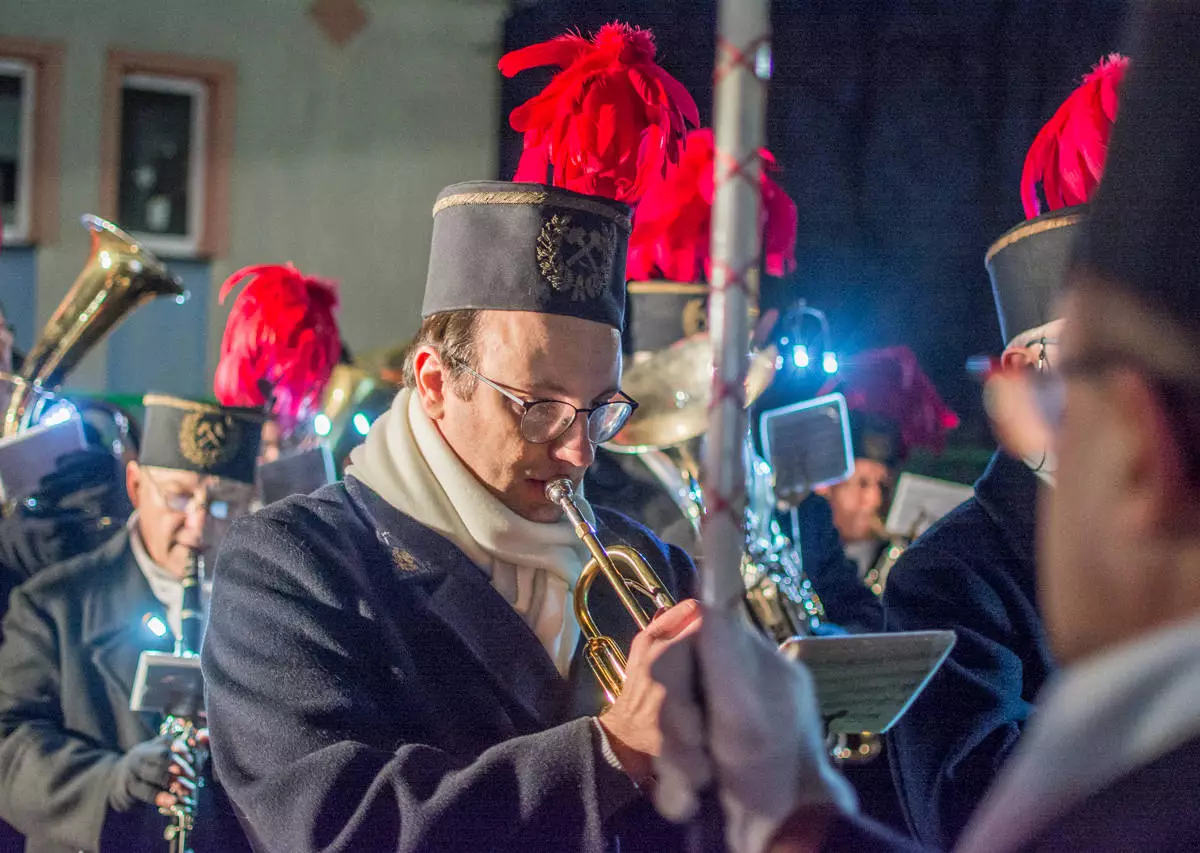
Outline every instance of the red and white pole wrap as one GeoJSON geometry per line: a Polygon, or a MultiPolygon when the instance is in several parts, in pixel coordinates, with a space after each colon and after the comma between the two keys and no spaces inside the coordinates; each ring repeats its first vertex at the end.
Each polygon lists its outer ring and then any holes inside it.
{"type": "Polygon", "coordinates": [[[757,304],[759,271],[761,264],[761,148],[763,144],[767,88],[771,68],[769,0],[720,0],[714,80],[715,144],[709,318],[714,370],[702,483],[707,509],[702,533],[704,558],[701,576],[701,599],[710,606],[729,610],[740,603],[745,593],[740,568],[744,548],[746,488],[744,445],[746,434],[745,389],[750,333],[750,317],[757,304]]]}

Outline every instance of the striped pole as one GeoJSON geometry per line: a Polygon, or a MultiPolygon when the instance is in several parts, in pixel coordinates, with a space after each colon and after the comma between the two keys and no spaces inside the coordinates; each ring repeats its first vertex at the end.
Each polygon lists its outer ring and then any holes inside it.
{"type": "Polygon", "coordinates": [[[761,148],[763,144],[767,87],[771,67],[769,0],[720,0],[714,80],[715,145],[709,319],[714,371],[704,463],[703,491],[708,509],[702,531],[704,560],[701,576],[701,599],[708,605],[727,609],[739,605],[744,595],[740,566],[744,545],[746,486],[744,447],[746,432],[745,383],[748,361],[750,316],[757,304],[759,271],[761,264],[761,148]]]}

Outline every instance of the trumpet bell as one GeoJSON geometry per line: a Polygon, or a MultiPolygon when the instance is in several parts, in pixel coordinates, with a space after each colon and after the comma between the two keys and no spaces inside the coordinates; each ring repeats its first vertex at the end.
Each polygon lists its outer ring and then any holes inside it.
{"type": "Polygon", "coordinates": [[[585,649],[587,658],[610,703],[619,696],[625,679],[626,659],[614,640],[599,629],[591,613],[589,594],[595,580],[602,576],[609,582],[623,606],[641,629],[646,627],[657,610],[675,603],[660,579],[642,555],[631,547],[620,545],[607,549],[600,543],[591,524],[582,514],[574,499],[573,487],[570,479],[562,478],[548,482],[545,489],[546,499],[560,507],[573,526],[576,534],[592,555],[579,577],[573,593],[573,609],[586,643],[585,649]],[[654,609],[648,614],[635,595],[639,595],[653,604],[654,609]]]}

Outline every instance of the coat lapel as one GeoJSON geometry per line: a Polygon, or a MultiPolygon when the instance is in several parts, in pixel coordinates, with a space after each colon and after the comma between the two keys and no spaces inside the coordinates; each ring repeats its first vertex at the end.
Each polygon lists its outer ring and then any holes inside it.
{"type": "Polygon", "coordinates": [[[500,692],[522,709],[541,728],[562,722],[572,703],[568,681],[561,677],[537,637],[503,597],[493,589],[487,576],[453,543],[387,504],[374,492],[354,478],[346,478],[347,491],[373,529],[394,573],[405,583],[419,583],[426,592],[426,608],[457,637],[500,692]]]}
{"type": "MultiPolygon", "coordinates": [[[[170,651],[173,645],[169,636],[158,638],[145,624],[147,615],[154,616],[166,624],[166,609],[158,602],[137,565],[129,544],[129,533],[122,533],[104,547],[113,549],[105,561],[111,568],[112,576],[103,594],[95,596],[88,611],[82,637],[86,647],[90,650],[91,660],[104,681],[107,692],[114,708],[127,708],[140,655],[143,650],[170,651]]],[[[134,715],[140,718],[147,737],[156,734],[161,719],[158,715],[143,713],[134,715]]]]}

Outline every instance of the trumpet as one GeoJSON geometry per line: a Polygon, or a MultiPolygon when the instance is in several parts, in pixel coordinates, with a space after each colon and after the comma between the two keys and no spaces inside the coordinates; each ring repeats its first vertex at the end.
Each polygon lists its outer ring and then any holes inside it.
{"type": "Polygon", "coordinates": [[[576,585],[573,598],[574,612],[585,640],[585,651],[589,664],[603,688],[609,702],[614,701],[620,694],[626,675],[626,657],[613,639],[600,631],[591,614],[588,599],[592,584],[601,574],[611,584],[622,604],[641,629],[646,628],[657,610],[673,606],[675,602],[656,573],[642,555],[633,547],[618,545],[606,549],[599,541],[592,525],[582,514],[574,500],[573,485],[567,477],[550,481],[545,488],[546,498],[561,508],[574,527],[576,534],[588,549],[592,557],[585,566],[576,585]],[[652,602],[655,610],[648,614],[634,593],[652,602]]]}

